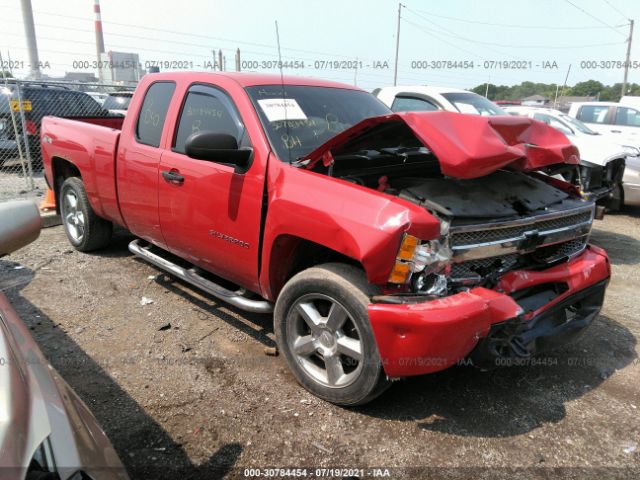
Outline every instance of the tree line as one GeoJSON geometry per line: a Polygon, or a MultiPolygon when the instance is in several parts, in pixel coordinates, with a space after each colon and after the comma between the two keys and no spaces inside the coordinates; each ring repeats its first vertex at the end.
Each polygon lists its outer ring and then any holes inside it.
{"type": "MultiPolygon", "coordinates": [[[[563,85],[552,84],[538,83],[526,81],[516,85],[511,86],[490,84],[481,84],[470,90],[483,96],[487,93],[487,97],[491,100],[519,100],[532,95],[541,95],[548,98],[553,101],[558,90],[558,96],[562,95],[563,85]]],[[[620,100],[621,94],[622,83],[616,83],[612,85],[607,85],[595,80],[587,80],[589,81],[580,82],[571,87],[568,86],[564,88],[564,96],[592,96],[597,98],[601,101],[612,101],[616,102],[620,100]]],[[[627,95],[640,96],[640,84],[635,83],[627,84],[627,95]]]]}

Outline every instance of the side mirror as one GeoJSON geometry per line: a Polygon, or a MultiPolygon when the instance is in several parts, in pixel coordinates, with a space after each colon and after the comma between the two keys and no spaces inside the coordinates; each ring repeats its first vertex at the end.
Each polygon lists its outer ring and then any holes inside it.
{"type": "Polygon", "coordinates": [[[232,135],[207,131],[200,131],[192,134],[186,139],[185,146],[185,154],[191,158],[231,165],[236,167],[236,172],[243,173],[249,166],[250,160],[253,152],[252,149],[239,149],[236,138],[232,135]]]}

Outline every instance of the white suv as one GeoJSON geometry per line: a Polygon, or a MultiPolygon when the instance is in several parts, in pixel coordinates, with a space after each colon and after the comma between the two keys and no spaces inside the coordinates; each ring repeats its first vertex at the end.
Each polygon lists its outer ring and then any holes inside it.
{"type": "Polygon", "coordinates": [[[569,115],[587,124],[595,130],[604,134],[618,134],[625,142],[632,140],[634,146],[640,147],[640,108],[636,108],[632,106],[620,103],[608,102],[573,102],[569,111],[569,115]]]}

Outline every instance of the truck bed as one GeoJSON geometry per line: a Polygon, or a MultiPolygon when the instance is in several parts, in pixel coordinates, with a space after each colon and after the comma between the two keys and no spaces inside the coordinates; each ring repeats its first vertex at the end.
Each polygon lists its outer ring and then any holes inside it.
{"type": "Polygon", "coordinates": [[[61,161],[68,161],[75,165],[82,174],[82,179],[93,208],[99,216],[113,221],[119,224],[123,223],[118,207],[116,187],[116,155],[124,117],[79,117],[71,118],[43,117],[41,131],[43,160],[45,168],[45,175],[49,185],[55,186],[54,171],[55,165],[61,161]]]}

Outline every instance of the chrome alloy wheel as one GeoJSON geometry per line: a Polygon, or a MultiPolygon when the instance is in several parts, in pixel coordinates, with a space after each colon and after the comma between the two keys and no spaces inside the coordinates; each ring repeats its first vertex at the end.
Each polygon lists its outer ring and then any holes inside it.
{"type": "Polygon", "coordinates": [[[62,205],[62,214],[66,228],[69,234],[75,242],[81,242],[84,236],[85,230],[85,219],[84,214],[80,208],[78,196],[73,190],[69,189],[64,195],[62,205]]]}
{"type": "Polygon", "coordinates": [[[363,345],[358,328],[345,307],[329,296],[314,293],[302,296],[293,305],[289,314],[290,318],[287,324],[287,342],[297,362],[309,377],[322,385],[335,388],[342,388],[354,382],[362,371],[363,363],[363,345]]]}

